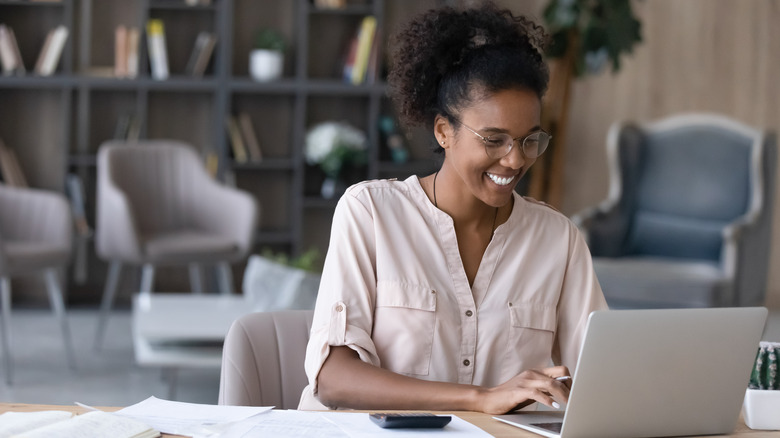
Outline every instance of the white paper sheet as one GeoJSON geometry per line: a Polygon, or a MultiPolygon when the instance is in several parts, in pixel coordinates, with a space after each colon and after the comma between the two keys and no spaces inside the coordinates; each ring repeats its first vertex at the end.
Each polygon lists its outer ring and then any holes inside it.
{"type": "Polygon", "coordinates": [[[324,412],[319,414],[339,427],[350,438],[365,438],[381,436],[389,436],[409,438],[416,437],[426,437],[439,436],[449,438],[491,437],[491,435],[474,425],[452,414],[452,420],[444,428],[438,429],[383,429],[370,420],[368,413],[324,412]]]}
{"type": "Polygon", "coordinates": [[[241,421],[258,414],[271,410],[273,407],[253,407],[198,404],[163,400],[152,396],[143,401],[116,412],[118,414],[139,420],[164,433],[192,436],[204,434],[204,426],[241,421]]]}

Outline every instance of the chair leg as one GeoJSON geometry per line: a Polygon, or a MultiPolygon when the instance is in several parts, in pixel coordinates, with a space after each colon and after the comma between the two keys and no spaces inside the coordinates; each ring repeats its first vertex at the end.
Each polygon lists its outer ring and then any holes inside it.
{"type": "Polygon", "coordinates": [[[223,295],[229,295],[233,293],[232,286],[233,282],[232,271],[229,262],[219,262],[216,266],[220,293],[223,295]]]}
{"type": "Polygon", "coordinates": [[[10,344],[11,344],[10,327],[11,299],[11,292],[10,279],[7,277],[0,277],[0,310],[2,314],[2,347],[4,360],[5,378],[7,384],[11,386],[13,373],[12,366],[12,362],[10,344]]]}
{"type": "Polygon", "coordinates": [[[76,365],[75,356],[71,339],[70,330],[66,314],[62,291],[57,270],[54,268],[45,270],[45,277],[50,303],[54,313],[60,322],[68,362],[70,369],[75,369],[76,365]]]}
{"type": "Polygon", "coordinates": [[[199,294],[203,294],[203,273],[202,266],[198,263],[189,263],[189,272],[191,288],[193,293],[199,294]]]}
{"type": "Polygon", "coordinates": [[[97,351],[101,349],[109,314],[111,310],[121,272],[122,268],[122,263],[118,261],[111,261],[102,299],[98,320],[97,329],[93,347],[97,351]]]}
{"type": "Polygon", "coordinates": [[[154,265],[148,264],[144,264],[142,268],[142,276],[141,280],[140,293],[151,293],[153,290],[153,288],[155,269],[154,265]]]}

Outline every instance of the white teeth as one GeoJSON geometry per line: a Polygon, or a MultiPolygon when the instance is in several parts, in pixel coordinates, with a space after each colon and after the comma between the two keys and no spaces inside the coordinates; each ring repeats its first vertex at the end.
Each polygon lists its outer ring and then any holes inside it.
{"type": "Polygon", "coordinates": [[[487,173],[488,177],[495,183],[502,186],[508,185],[510,183],[514,180],[514,176],[510,177],[501,177],[494,175],[490,173],[487,173]]]}

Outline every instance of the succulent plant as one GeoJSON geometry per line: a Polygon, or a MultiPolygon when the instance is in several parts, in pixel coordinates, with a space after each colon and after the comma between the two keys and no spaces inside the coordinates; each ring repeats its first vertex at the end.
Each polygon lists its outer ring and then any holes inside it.
{"type": "Polygon", "coordinates": [[[780,388],[780,379],[778,379],[778,357],[780,357],[780,342],[761,342],[756,356],[754,368],[751,374],[749,385],[750,389],[776,390],[780,388]]]}

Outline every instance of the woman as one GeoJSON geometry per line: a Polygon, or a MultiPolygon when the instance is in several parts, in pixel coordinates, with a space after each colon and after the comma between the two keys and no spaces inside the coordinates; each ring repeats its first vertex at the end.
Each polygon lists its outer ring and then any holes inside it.
{"type": "Polygon", "coordinates": [[[548,71],[538,49],[545,35],[539,26],[488,3],[475,9],[459,10],[444,8],[421,14],[396,36],[396,50],[390,78],[393,98],[405,124],[423,124],[431,129],[445,158],[439,171],[427,177],[364,182],[351,187],[340,200],[335,213],[306,359],[306,369],[310,382],[301,399],[301,409],[332,407],[364,409],[465,410],[499,414],[537,402],[556,408],[567,401],[571,381],[555,378],[568,376],[575,366],[588,314],[606,305],[592,267],[590,255],[581,235],[567,218],[546,205],[518,196],[513,189],[546,147],[550,137],[540,127],[541,98],[547,87],[548,71]]]}

